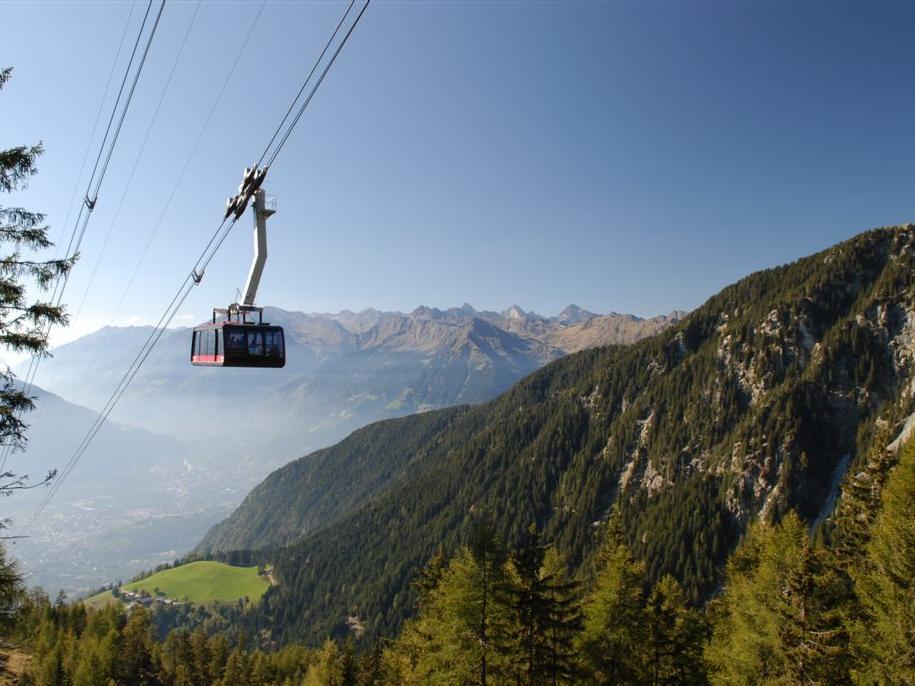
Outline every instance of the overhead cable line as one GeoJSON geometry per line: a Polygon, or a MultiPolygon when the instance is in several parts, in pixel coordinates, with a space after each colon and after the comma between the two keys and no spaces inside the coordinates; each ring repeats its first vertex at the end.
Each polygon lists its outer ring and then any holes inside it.
{"type": "MultiPolygon", "coordinates": [[[[216,97],[204,121],[193,145],[178,175],[159,216],[121,293],[119,301],[108,325],[114,325],[120,313],[136,277],[161,226],[175,196],[192,161],[216,110],[239,63],[266,6],[266,0],[264,0],[252,22],[216,97]]],[[[100,340],[89,363],[87,373],[93,368],[99,353],[104,344],[104,340],[100,340]]]]}
{"type": "MultiPolygon", "coordinates": [[[[64,220],[62,224],[59,238],[55,241],[55,245],[60,244],[66,234],[66,229],[69,225],[74,203],[77,197],[88,158],[108,95],[127,35],[130,22],[133,16],[135,6],[132,2],[121,35],[102,96],[100,100],[93,125],[87,140],[86,145],[64,220]]],[[[10,443],[3,446],[2,455],[0,459],[0,473],[4,470],[8,457],[14,449],[14,445],[10,443]]],[[[30,365],[27,371],[27,378],[33,373],[34,361],[30,358],[30,365]]],[[[29,391],[31,387],[31,381],[28,386],[29,391]]],[[[40,414],[41,405],[37,410],[40,414]]],[[[84,203],[80,203],[81,209],[84,203]]]]}
{"type": "MultiPolygon", "coordinates": [[[[169,89],[201,7],[201,0],[198,0],[162,90],[129,174],[112,219],[105,234],[100,251],[97,256],[82,296],[71,320],[68,325],[73,326],[79,319],[95,279],[98,269],[103,258],[124,204],[140,162],[150,138],[161,108],[169,89]]],[[[90,371],[93,367],[98,353],[103,343],[101,341],[95,346],[92,360],[84,371],[81,384],[87,380],[90,371]]],[[[54,372],[49,383],[49,388],[53,386],[60,368],[59,362],[54,368],[54,372]]],[[[43,406],[39,404],[34,420],[36,421],[40,418],[43,406]]]]}
{"type": "Polygon", "coordinates": [[[312,100],[317,90],[321,84],[368,7],[371,0],[366,0],[355,20],[351,25],[341,41],[306,98],[302,103],[295,117],[287,129],[283,137],[269,158],[266,164],[266,168],[269,168],[275,161],[304,112],[312,100]]]}
{"type": "Polygon", "coordinates": [[[70,323],[71,325],[78,320],[91,288],[98,269],[106,250],[114,229],[117,224],[120,214],[156,122],[163,103],[175,74],[201,6],[201,0],[198,0],[170,70],[138,151],[112,219],[107,230],[100,250],[79,304],[70,323]]]}
{"type": "Polygon", "coordinates": [[[290,114],[307,86],[308,83],[316,70],[349,14],[355,4],[355,0],[351,0],[347,8],[321,52],[299,90],[290,105],[281,121],[274,132],[264,151],[256,163],[255,167],[261,167],[264,159],[286,122],[290,114]]]}
{"type": "MultiPolygon", "coordinates": [[[[167,0],[162,0],[141,57],[137,65],[132,82],[125,98],[118,117],[118,109],[146,26],[153,0],[149,0],[141,26],[105,131],[87,187],[86,194],[70,239],[64,259],[71,260],[77,255],[88,225],[89,218],[98,200],[98,194],[105,176],[131,102],[165,6],[167,0]],[[116,117],[117,124],[109,141],[107,141],[116,117]]],[[[51,300],[55,306],[59,306],[69,280],[70,270],[57,279],[51,300]]],[[[35,354],[31,359],[24,387],[25,394],[29,395],[41,358],[35,354]]],[[[8,444],[0,463],[0,471],[2,471],[13,448],[13,444],[8,444]]],[[[43,333],[46,340],[52,327],[49,321],[43,333]]]]}
{"type": "MultiPolygon", "coordinates": [[[[34,522],[47,506],[87,449],[130,384],[193,289],[202,279],[206,269],[231,231],[239,216],[227,214],[215,231],[150,334],[91,426],[33,514],[29,521],[34,522]]],[[[261,161],[270,154],[266,169],[276,159],[311,100],[358,24],[371,1],[367,0],[338,45],[308,95],[302,102],[296,115],[287,128],[276,147],[270,152],[270,147],[276,139],[275,134],[261,156],[261,161]]],[[[324,48],[293,102],[293,107],[298,100],[326,54],[328,47],[324,48]]],[[[351,10],[348,6],[343,18],[331,38],[331,43],[351,10]]]]}
{"type": "MultiPolygon", "coordinates": [[[[134,62],[152,5],[152,0],[149,0],[130,58],[126,67],[122,81],[110,115],[106,129],[101,141],[92,172],[88,181],[85,193],[64,255],[64,259],[70,259],[76,255],[87,225],[89,216],[97,203],[97,192],[94,198],[90,198],[102,156],[109,143],[108,138],[113,123],[119,109],[126,84],[134,62]]],[[[56,280],[50,301],[58,305],[70,274],[66,274],[56,280]]],[[[26,378],[26,394],[30,391],[40,358],[35,354],[31,359],[26,378]]],[[[49,324],[45,335],[51,333],[49,324]]]]}
{"type": "MultiPolygon", "coordinates": [[[[114,324],[121,310],[135,278],[162,223],[187,170],[203,138],[205,133],[235,71],[266,6],[266,0],[264,0],[251,23],[245,36],[226,75],[214,101],[204,121],[193,145],[179,173],[163,208],[133,269],[110,321],[109,326],[114,324]]],[[[84,375],[84,380],[88,377],[94,367],[100,352],[105,345],[107,340],[108,332],[104,332],[94,350],[84,375]]]]}
{"type": "Polygon", "coordinates": [[[63,239],[72,214],[73,205],[80,188],[80,184],[92,144],[100,121],[102,113],[127,34],[128,29],[136,6],[131,3],[118,46],[98,108],[91,132],[88,138],[83,156],[68,206],[64,221],[61,226],[60,238],[55,243],[60,243],[63,239]]]}

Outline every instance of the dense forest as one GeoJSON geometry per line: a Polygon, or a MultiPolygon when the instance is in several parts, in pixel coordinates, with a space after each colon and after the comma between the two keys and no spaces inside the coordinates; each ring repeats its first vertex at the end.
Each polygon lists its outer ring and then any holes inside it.
{"type": "Polygon", "coordinates": [[[494,522],[500,539],[510,548],[518,545],[534,522],[572,571],[588,565],[598,549],[609,512],[618,511],[625,538],[653,585],[672,575],[690,604],[698,607],[717,593],[728,556],[756,519],[775,523],[791,511],[823,534],[845,475],[862,472],[874,447],[898,433],[913,409],[911,389],[915,357],[911,327],[915,317],[913,226],[873,230],[795,263],[753,274],[720,292],[674,327],[636,344],[583,351],[550,364],[492,402],[371,425],[331,448],[278,471],[252,493],[234,516],[203,542],[201,550],[222,559],[273,563],[277,582],[256,610],[234,618],[262,647],[345,636],[356,620],[370,639],[396,635],[415,606],[408,579],[439,550],[452,557],[482,516],[494,522]],[[289,543],[281,549],[255,549],[266,531],[265,540],[289,543]],[[332,457],[342,470],[331,478],[327,465],[332,457]],[[290,543],[295,531],[309,533],[290,543]]]}
{"type": "Polygon", "coordinates": [[[164,641],[154,641],[151,618],[141,607],[128,614],[114,608],[89,613],[81,604],[52,603],[42,593],[20,591],[6,634],[29,645],[35,657],[20,683],[38,686],[153,685],[208,686],[433,684],[596,685],[911,684],[915,679],[915,525],[910,508],[915,499],[915,442],[911,441],[897,458],[892,450],[881,452],[844,499],[827,536],[813,537],[796,512],[788,512],[778,524],[755,522],[727,563],[722,591],[701,609],[692,606],[681,585],[669,574],[654,582],[628,545],[618,514],[609,516],[598,551],[588,566],[573,574],[557,551],[532,524],[515,547],[507,550],[492,523],[480,518],[465,543],[449,558],[440,553],[414,575],[415,613],[394,640],[361,642],[358,627],[343,642],[326,641],[319,649],[293,645],[269,653],[249,646],[245,636],[231,644],[223,633],[210,635],[202,629],[172,631],[164,641]]]}

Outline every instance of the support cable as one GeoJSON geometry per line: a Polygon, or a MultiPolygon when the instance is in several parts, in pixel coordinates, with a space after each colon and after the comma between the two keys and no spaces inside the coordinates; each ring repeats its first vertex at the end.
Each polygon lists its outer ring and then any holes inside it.
{"type": "MultiPolygon", "coordinates": [[[[87,192],[68,245],[65,259],[72,259],[77,255],[88,224],[89,218],[98,200],[98,194],[105,176],[131,102],[165,6],[167,0],[162,0],[132,82],[111,140],[107,145],[107,152],[104,163],[99,166],[106,147],[106,142],[116,115],[149,15],[153,0],[149,0],[145,14],[113,108],[87,187],[87,192]]],[[[60,305],[70,275],[69,271],[56,280],[51,300],[56,306],[60,305]]],[[[24,386],[25,396],[30,393],[41,357],[35,354],[31,359],[24,386]]],[[[15,447],[15,443],[8,443],[0,461],[0,473],[4,469],[9,456],[15,447]]],[[[44,335],[46,340],[52,327],[50,322],[45,326],[44,335]]]]}

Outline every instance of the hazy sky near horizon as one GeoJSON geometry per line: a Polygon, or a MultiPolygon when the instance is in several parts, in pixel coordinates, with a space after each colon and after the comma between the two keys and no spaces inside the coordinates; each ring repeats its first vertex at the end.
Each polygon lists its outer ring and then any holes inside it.
{"type": "MultiPolygon", "coordinates": [[[[513,303],[551,315],[572,301],[590,310],[653,314],[696,307],[721,287],[752,271],[798,258],[872,227],[915,220],[915,51],[915,3],[652,3],[394,2],[374,1],[272,170],[265,187],[278,199],[278,213],[270,220],[269,257],[259,303],[306,311],[448,307],[468,302],[481,309],[502,309],[513,303]]],[[[221,218],[226,197],[235,191],[243,167],[257,158],[346,5],[339,2],[268,2],[193,157],[186,161],[243,39],[261,8],[260,2],[204,3],[199,9],[167,92],[163,90],[197,3],[172,1],[166,8],[65,299],[77,317],[71,330],[55,333],[57,343],[110,323],[148,323],[156,320],[221,218]],[[185,163],[188,169],[129,292],[125,286],[185,163]]],[[[0,148],[42,140],[48,149],[28,190],[0,201],[46,212],[53,239],[71,230],[67,218],[82,160],[130,8],[126,3],[0,3],[4,34],[0,63],[16,69],[0,96],[0,148]]],[[[241,220],[175,323],[191,324],[231,301],[246,275],[251,256],[250,216],[241,220]]],[[[135,6],[127,32],[132,41],[146,2],[135,6]]]]}

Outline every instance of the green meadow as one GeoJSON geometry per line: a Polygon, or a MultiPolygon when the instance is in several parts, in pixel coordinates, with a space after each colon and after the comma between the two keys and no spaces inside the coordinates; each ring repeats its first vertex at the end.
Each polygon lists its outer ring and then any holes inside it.
{"type": "Polygon", "coordinates": [[[257,602],[270,586],[265,577],[258,576],[258,567],[237,567],[214,561],[198,561],[158,572],[141,580],[124,585],[122,590],[137,592],[143,590],[154,596],[158,594],[180,601],[186,600],[198,604],[217,602],[224,603],[233,602],[246,597],[253,602],[257,602]]]}

